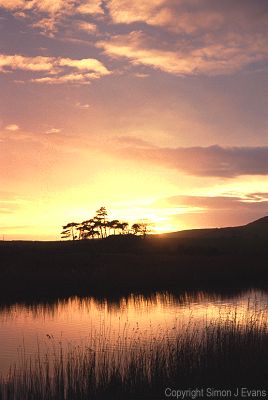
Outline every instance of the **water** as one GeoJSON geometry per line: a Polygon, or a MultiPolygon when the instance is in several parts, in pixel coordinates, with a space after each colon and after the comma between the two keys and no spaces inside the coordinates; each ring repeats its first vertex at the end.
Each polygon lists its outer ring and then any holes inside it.
{"type": "Polygon", "coordinates": [[[105,343],[108,352],[110,348],[121,348],[142,341],[160,340],[164,335],[172,337],[173,333],[181,330],[197,328],[201,330],[210,322],[236,318],[240,324],[247,324],[245,315],[250,311],[255,317],[268,318],[268,294],[257,290],[252,290],[233,296],[212,295],[205,292],[189,293],[185,292],[179,296],[175,296],[168,293],[158,293],[153,296],[132,296],[122,299],[116,303],[106,300],[101,301],[93,298],[80,298],[74,297],[67,300],[60,300],[52,304],[42,304],[28,305],[18,304],[0,307],[0,374],[5,375],[11,365],[20,363],[23,356],[32,357],[38,352],[41,356],[46,353],[51,354],[59,344],[64,348],[71,346],[91,346],[95,352],[105,343]]]}

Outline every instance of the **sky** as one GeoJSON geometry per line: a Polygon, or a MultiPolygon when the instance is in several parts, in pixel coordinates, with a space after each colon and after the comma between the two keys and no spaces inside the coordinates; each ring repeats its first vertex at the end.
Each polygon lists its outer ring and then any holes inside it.
{"type": "Polygon", "coordinates": [[[92,217],[99,207],[106,206],[110,217],[133,222],[143,219],[152,221],[154,233],[185,229],[242,225],[268,214],[268,0],[0,0],[0,239],[60,239],[61,226],[69,222],[79,222],[92,217]]]}

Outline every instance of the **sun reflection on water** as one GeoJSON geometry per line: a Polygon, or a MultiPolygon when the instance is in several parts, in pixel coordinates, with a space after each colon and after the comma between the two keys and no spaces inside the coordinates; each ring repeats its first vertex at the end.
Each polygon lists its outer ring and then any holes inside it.
{"type": "Polygon", "coordinates": [[[92,297],[84,298],[75,297],[48,304],[23,305],[19,304],[2,307],[0,311],[0,371],[5,373],[10,365],[18,360],[18,349],[27,355],[34,356],[38,346],[41,353],[53,352],[59,344],[66,350],[69,346],[86,346],[97,352],[101,348],[105,348],[108,352],[111,348],[120,350],[124,347],[134,348],[137,343],[144,343],[163,340],[193,329],[200,332],[212,324],[230,324],[235,323],[242,327],[249,323],[249,318],[254,318],[256,324],[266,324],[268,319],[268,295],[259,291],[248,291],[234,297],[230,297],[208,294],[206,292],[184,293],[176,296],[169,293],[157,293],[151,296],[133,295],[121,299],[117,301],[99,300],[92,297]]]}

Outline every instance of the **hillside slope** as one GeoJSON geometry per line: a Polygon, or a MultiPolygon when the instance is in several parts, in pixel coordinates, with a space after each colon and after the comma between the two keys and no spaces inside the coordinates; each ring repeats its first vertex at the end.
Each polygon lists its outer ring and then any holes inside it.
{"type": "Polygon", "coordinates": [[[257,236],[264,237],[264,236],[268,238],[268,216],[259,219],[242,226],[231,227],[219,228],[195,229],[189,230],[185,230],[164,234],[161,236],[167,238],[181,238],[179,239],[188,238],[196,239],[215,238],[228,238],[240,236],[250,236],[254,235],[255,239],[257,236]]]}

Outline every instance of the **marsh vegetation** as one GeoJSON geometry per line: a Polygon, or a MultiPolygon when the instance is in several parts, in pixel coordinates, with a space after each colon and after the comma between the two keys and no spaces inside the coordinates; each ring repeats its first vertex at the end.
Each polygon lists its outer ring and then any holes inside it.
{"type": "Polygon", "coordinates": [[[163,399],[165,388],[170,387],[180,388],[209,386],[235,388],[241,386],[267,388],[268,375],[268,335],[267,314],[257,308],[247,310],[242,317],[233,310],[230,314],[207,320],[202,329],[190,320],[182,327],[164,331],[146,341],[137,333],[134,340],[129,340],[127,330],[122,330],[117,346],[110,347],[102,337],[92,338],[82,346],[70,346],[64,350],[60,344],[55,343],[52,354],[42,355],[38,354],[31,360],[22,357],[21,364],[11,368],[6,378],[2,377],[0,385],[0,399],[5,400],[44,400],[119,399],[163,399]]]}

